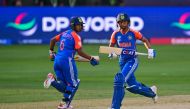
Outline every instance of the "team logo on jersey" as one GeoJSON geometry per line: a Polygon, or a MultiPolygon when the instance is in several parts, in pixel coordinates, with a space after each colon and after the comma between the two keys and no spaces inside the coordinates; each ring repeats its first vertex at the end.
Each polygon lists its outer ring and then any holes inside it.
{"type": "Polygon", "coordinates": [[[184,13],[179,19],[179,22],[176,22],[172,23],[172,26],[182,29],[183,29],[185,34],[190,36],[190,23],[185,22],[187,21],[187,20],[190,16],[190,12],[186,12],[188,13],[184,13]]]}
{"type": "Polygon", "coordinates": [[[30,36],[34,34],[36,32],[37,28],[36,19],[34,18],[26,23],[20,23],[22,22],[24,17],[26,17],[27,14],[26,13],[22,13],[20,14],[16,17],[15,22],[10,22],[5,26],[10,27],[11,27],[20,31],[20,35],[21,34],[24,36],[30,36]]]}
{"type": "Polygon", "coordinates": [[[122,39],[121,38],[121,36],[118,36],[118,40],[122,39]]]}
{"type": "Polygon", "coordinates": [[[128,40],[132,40],[132,36],[130,34],[128,37],[128,40]]]}

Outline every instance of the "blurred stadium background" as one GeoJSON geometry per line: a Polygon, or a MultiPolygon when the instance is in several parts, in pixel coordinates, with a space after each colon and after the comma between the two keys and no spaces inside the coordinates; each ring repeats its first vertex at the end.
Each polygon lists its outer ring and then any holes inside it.
{"type": "MultiPolygon", "coordinates": [[[[173,108],[189,109],[190,97],[190,55],[190,7],[190,0],[131,0],[0,0],[0,85],[0,109],[24,109],[28,108],[31,109],[54,109],[58,103],[61,96],[55,89],[51,88],[47,90],[43,88],[43,82],[48,72],[53,72],[53,63],[48,59],[49,41],[51,37],[69,28],[69,19],[73,16],[81,16],[85,22],[84,32],[80,32],[84,45],[84,50],[93,55],[99,55],[101,59],[99,66],[93,67],[88,63],[77,62],[79,74],[79,78],[81,79],[81,84],[73,102],[78,109],[105,109],[110,105],[112,96],[112,85],[114,75],[119,69],[117,60],[108,60],[107,55],[99,54],[98,51],[99,45],[107,45],[111,34],[117,28],[115,18],[118,13],[124,12],[130,15],[132,28],[141,32],[148,38],[153,46],[153,48],[157,50],[157,57],[153,60],[148,60],[147,57],[140,56],[140,63],[139,68],[136,72],[137,79],[149,85],[157,85],[159,89],[160,100],[157,105],[152,105],[152,103],[144,97],[126,92],[126,99],[129,101],[124,101],[123,107],[130,109],[138,109],[142,108],[149,109],[175,109],[173,108]]],[[[142,52],[147,52],[146,51],[141,42],[137,41],[139,51],[142,52]]]]}

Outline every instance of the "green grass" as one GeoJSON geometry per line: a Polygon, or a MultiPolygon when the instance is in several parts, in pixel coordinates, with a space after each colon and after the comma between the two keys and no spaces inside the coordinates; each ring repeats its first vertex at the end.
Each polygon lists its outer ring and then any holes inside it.
{"type": "MultiPolygon", "coordinates": [[[[15,45],[13,46],[0,46],[0,103],[4,103],[25,102],[29,102],[46,101],[57,100],[61,98],[61,94],[52,88],[48,89],[43,89],[43,82],[48,72],[53,72],[53,62],[49,61],[48,48],[50,48],[46,45],[15,45]]],[[[153,46],[157,51],[157,55],[156,59],[152,60],[148,60],[147,57],[141,56],[139,57],[140,61],[139,67],[135,73],[138,81],[142,82],[150,86],[154,84],[159,87],[159,95],[190,95],[190,55],[190,46],[186,45],[180,46],[153,46]]],[[[112,98],[112,87],[114,74],[119,71],[118,63],[117,60],[109,60],[106,55],[100,54],[101,58],[100,65],[94,67],[88,63],[77,63],[79,75],[81,82],[79,89],[76,95],[75,99],[91,99],[112,98]]],[[[98,55],[98,49],[99,45],[84,45],[83,50],[93,55],[98,55]]],[[[138,50],[142,52],[147,50],[143,46],[139,45],[138,50]]],[[[126,95],[130,97],[139,96],[127,92],[126,95]]]]}

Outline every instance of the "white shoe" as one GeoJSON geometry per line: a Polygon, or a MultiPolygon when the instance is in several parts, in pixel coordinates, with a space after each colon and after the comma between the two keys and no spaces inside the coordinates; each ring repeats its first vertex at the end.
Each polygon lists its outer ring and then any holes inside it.
{"type": "Polygon", "coordinates": [[[69,105],[69,107],[67,103],[61,102],[58,106],[57,108],[60,109],[73,109],[73,106],[69,105]]]}
{"type": "Polygon", "coordinates": [[[155,86],[151,86],[153,87],[150,87],[152,91],[156,94],[156,96],[152,98],[155,104],[158,100],[157,89],[157,87],[155,86]]]}
{"type": "Polygon", "coordinates": [[[50,72],[47,76],[47,78],[44,82],[44,88],[49,88],[51,84],[51,82],[55,81],[54,75],[51,73],[50,72]]]}

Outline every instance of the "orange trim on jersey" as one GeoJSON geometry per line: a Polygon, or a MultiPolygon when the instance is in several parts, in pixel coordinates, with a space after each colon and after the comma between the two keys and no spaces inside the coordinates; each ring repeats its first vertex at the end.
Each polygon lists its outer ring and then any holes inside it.
{"type": "Polygon", "coordinates": [[[118,31],[119,33],[119,30],[115,31],[114,31],[111,36],[110,43],[111,43],[115,44],[116,42],[115,36],[118,31]]]}
{"type": "Polygon", "coordinates": [[[142,35],[139,31],[136,31],[132,29],[129,30],[131,31],[135,34],[135,38],[140,40],[140,38],[141,40],[143,36],[142,35]]]}
{"type": "Polygon", "coordinates": [[[75,49],[80,49],[82,46],[81,38],[80,37],[77,33],[73,31],[74,32],[71,32],[72,35],[74,39],[75,43],[75,49]]]}
{"type": "Polygon", "coordinates": [[[55,40],[57,41],[61,40],[60,39],[61,34],[59,34],[55,36],[55,40]]]}

